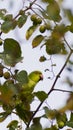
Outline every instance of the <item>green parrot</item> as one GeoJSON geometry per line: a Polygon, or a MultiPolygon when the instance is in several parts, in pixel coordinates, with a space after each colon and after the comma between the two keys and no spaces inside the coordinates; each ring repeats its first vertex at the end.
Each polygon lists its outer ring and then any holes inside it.
{"type": "Polygon", "coordinates": [[[20,94],[20,98],[27,108],[28,106],[29,108],[30,110],[30,104],[28,103],[31,103],[34,97],[33,93],[32,93],[35,87],[39,81],[43,80],[43,77],[42,72],[38,71],[35,71],[31,72],[28,76],[28,82],[23,84],[22,87],[21,93],[20,94]]]}
{"type": "Polygon", "coordinates": [[[28,76],[28,83],[22,85],[23,90],[28,91],[33,91],[34,88],[39,81],[43,80],[43,77],[42,72],[38,71],[35,71],[31,72],[28,76]]]}

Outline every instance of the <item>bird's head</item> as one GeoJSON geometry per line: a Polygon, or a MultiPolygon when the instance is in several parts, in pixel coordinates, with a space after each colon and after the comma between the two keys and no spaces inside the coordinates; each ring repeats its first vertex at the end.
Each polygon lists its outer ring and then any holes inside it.
{"type": "Polygon", "coordinates": [[[40,82],[38,81],[43,80],[43,76],[42,72],[38,71],[34,71],[29,74],[29,78],[35,82],[40,82]]]}

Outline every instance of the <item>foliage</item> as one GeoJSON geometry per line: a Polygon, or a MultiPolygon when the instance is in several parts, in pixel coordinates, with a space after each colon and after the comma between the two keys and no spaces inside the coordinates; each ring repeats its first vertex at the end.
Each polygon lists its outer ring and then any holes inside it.
{"type": "MultiPolygon", "coordinates": [[[[71,45],[67,42],[66,35],[68,32],[73,33],[73,15],[71,9],[67,9],[63,7],[62,8],[63,1],[49,0],[41,0],[39,1],[37,0],[29,1],[30,0],[23,2],[23,7],[19,10],[18,15],[14,16],[8,12],[6,8],[0,9],[0,80],[1,78],[0,85],[0,106],[3,110],[0,114],[0,122],[3,122],[8,116],[12,114],[12,113],[16,115],[23,121],[26,126],[25,130],[58,130],[64,128],[68,126],[69,130],[72,130],[73,126],[73,82],[70,78],[68,74],[64,82],[70,87],[70,90],[62,90],[61,88],[56,89],[55,86],[61,74],[65,69],[66,65],[67,66],[67,70],[70,74],[71,73],[73,72],[73,62],[72,58],[73,52],[73,40],[71,45]],[[17,27],[22,30],[24,26],[25,27],[29,19],[30,24],[27,28],[25,36],[26,40],[32,39],[32,49],[36,48],[37,50],[40,46],[40,53],[43,48],[44,48],[45,52],[45,54],[43,53],[38,60],[42,64],[47,61],[47,62],[51,61],[51,70],[54,76],[53,78],[54,80],[53,84],[50,89],[47,93],[43,90],[39,91],[34,91],[38,83],[38,86],[40,81],[44,80],[44,77],[41,71],[36,70],[29,73],[25,69],[21,70],[20,70],[16,68],[17,63],[21,64],[22,61],[23,63],[23,56],[20,42],[14,38],[10,38],[8,35],[11,31],[13,32],[16,28],[17,27]],[[65,92],[69,93],[69,97],[68,98],[65,106],[57,110],[53,109],[51,109],[46,105],[41,109],[45,112],[40,116],[36,116],[43,103],[47,100],[49,96],[53,91],[65,92]],[[53,67],[57,65],[52,63],[52,59],[51,57],[55,55],[55,56],[59,56],[65,57],[64,65],[62,67],[59,71],[58,74],[54,75],[53,67]],[[53,123],[49,126],[47,128],[43,128],[41,121],[42,118],[47,119],[49,122],[49,118],[52,122],[56,121],[53,123]],[[35,101],[36,98],[40,102],[39,106],[37,103],[37,107],[34,112],[31,108],[31,104],[35,101]],[[67,117],[67,111],[71,112],[70,113],[70,118],[67,117]],[[63,20],[65,15],[66,16],[67,22],[63,20]],[[24,6],[28,2],[28,6],[24,6]],[[50,56],[50,60],[48,57],[46,56],[50,56]],[[5,34],[7,34],[5,39],[5,34]],[[39,32],[37,33],[34,32],[39,32]]],[[[22,126],[21,123],[19,126],[19,121],[17,120],[12,120],[7,126],[8,130],[20,130],[22,126]]],[[[50,71],[50,69],[49,68],[44,71],[50,71]]],[[[47,80],[52,80],[49,76],[47,80]]]]}

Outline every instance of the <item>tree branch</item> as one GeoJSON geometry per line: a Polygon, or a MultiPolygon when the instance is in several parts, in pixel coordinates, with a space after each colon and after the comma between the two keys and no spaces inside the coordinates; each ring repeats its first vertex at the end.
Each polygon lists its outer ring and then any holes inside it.
{"type": "MultiPolygon", "coordinates": [[[[49,92],[47,93],[48,95],[53,91],[58,79],[59,79],[61,74],[66,66],[73,52],[73,50],[71,50],[64,64],[61,69],[57,75],[53,84],[49,92]]],[[[39,109],[41,107],[45,100],[41,102],[31,117],[27,125],[27,128],[29,128],[29,126],[34,116],[35,116],[39,109]]]]}
{"type": "Polygon", "coordinates": [[[66,90],[57,89],[53,89],[53,91],[57,91],[64,92],[73,93],[72,91],[66,90]]]}

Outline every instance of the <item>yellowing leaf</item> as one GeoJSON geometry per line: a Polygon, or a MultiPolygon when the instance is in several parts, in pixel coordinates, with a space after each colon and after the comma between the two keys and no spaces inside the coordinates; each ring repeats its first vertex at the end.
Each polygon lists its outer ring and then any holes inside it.
{"type": "Polygon", "coordinates": [[[40,44],[44,38],[44,36],[40,35],[39,35],[35,37],[32,42],[32,47],[34,48],[38,46],[39,44],[40,46],[40,44]]]}
{"type": "Polygon", "coordinates": [[[29,28],[26,32],[26,39],[28,40],[34,32],[36,30],[37,26],[33,26],[29,27],[29,28]]]}

